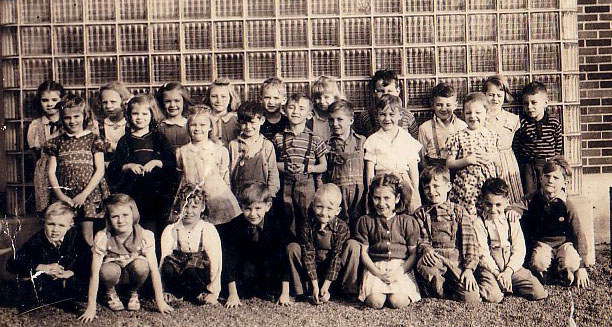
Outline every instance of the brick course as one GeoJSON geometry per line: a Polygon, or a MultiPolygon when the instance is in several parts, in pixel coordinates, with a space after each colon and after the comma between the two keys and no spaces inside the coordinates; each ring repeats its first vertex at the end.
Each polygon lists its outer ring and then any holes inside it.
{"type": "Polygon", "coordinates": [[[611,0],[578,0],[579,60],[581,97],[582,129],[583,147],[582,154],[585,174],[607,173],[612,172],[612,58],[612,33],[610,29],[612,25],[612,13],[611,0]]]}

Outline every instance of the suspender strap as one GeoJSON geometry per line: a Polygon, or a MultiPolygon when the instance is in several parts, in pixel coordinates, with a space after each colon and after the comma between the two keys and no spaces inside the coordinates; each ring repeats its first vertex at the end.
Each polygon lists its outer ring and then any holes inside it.
{"type": "Polygon", "coordinates": [[[311,151],[312,145],[313,134],[309,134],[309,136],[307,148],[305,155],[304,162],[304,173],[306,173],[308,172],[309,164],[309,156],[311,151]]]}
{"type": "Polygon", "coordinates": [[[432,119],[432,129],[433,141],[437,157],[442,160],[441,153],[437,132],[435,121],[435,117],[433,118],[432,119]]]}

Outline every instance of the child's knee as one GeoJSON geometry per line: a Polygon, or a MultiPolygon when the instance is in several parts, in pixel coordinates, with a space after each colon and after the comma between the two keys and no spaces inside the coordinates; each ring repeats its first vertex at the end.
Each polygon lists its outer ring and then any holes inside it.
{"type": "Polygon", "coordinates": [[[147,277],[149,273],[149,268],[148,263],[146,260],[142,259],[135,259],[126,267],[132,276],[141,278],[143,277],[147,277]]]}
{"type": "Polygon", "coordinates": [[[365,303],[370,307],[371,307],[375,309],[382,309],[386,300],[386,295],[378,293],[376,294],[372,294],[368,296],[365,300],[365,303]]]}
{"type": "Polygon", "coordinates": [[[290,261],[295,258],[301,258],[301,248],[299,244],[294,242],[290,243],[286,246],[286,254],[290,261]]]}
{"type": "Polygon", "coordinates": [[[103,263],[100,268],[100,278],[103,284],[108,287],[116,285],[118,283],[121,276],[121,267],[114,263],[103,263]]]}
{"type": "Polygon", "coordinates": [[[529,265],[532,270],[537,273],[544,272],[548,270],[551,264],[553,256],[552,252],[552,248],[548,245],[543,243],[537,242],[534,248],[529,265]]]}
{"type": "Polygon", "coordinates": [[[345,247],[343,251],[344,253],[344,257],[345,257],[349,260],[359,260],[360,256],[361,247],[360,243],[355,240],[350,239],[346,242],[345,247]]]}
{"type": "Polygon", "coordinates": [[[566,270],[570,272],[574,272],[578,270],[580,266],[581,260],[580,256],[576,250],[571,243],[565,243],[558,249],[556,254],[558,259],[558,269],[562,271],[562,270],[566,270]]]}
{"type": "Polygon", "coordinates": [[[534,285],[532,290],[531,291],[525,298],[531,301],[537,301],[542,300],[547,298],[549,294],[542,284],[538,282],[538,283],[534,285]]]}
{"type": "Polygon", "coordinates": [[[502,291],[497,287],[489,287],[482,285],[479,286],[480,292],[480,297],[481,295],[483,301],[490,303],[500,303],[503,299],[504,295],[502,291]]]}
{"type": "Polygon", "coordinates": [[[389,305],[393,308],[398,308],[396,309],[402,308],[410,304],[411,302],[410,298],[406,295],[396,294],[391,294],[388,299],[389,303],[389,305]]]}
{"type": "Polygon", "coordinates": [[[477,290],[469,291],[464,291],[460,296],[460,301],[467,303],[476,303],[481,301],[480,293],[479,289],[475,289],[477,290]]]}

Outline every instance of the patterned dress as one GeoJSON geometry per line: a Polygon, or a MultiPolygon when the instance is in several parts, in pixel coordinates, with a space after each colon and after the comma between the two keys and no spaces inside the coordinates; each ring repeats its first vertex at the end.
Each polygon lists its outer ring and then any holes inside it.
{"type": "MultiPolygon", "coordinates": [[[[61,131],[61,121],[51,122],[45,115],[32,121],[27,132],[27,140],[29,148],[37,151],[41,150],[46,142],[54,137],[58,136],[61,131]]],[[[35,191],[35,204],[37,212],[43,212],[49,204],[50,193],[48,173],[48,155],[43,151],[40,152],[40,157],[35,164],[33,180],[35,191]]]]}
{"type": "MultiPolygon", "coordinates": [[[[493,161],[485,165],[469,165],[461,169],[457,170],[449,196],[450,200],[465,207],[471,215],[476,215],[476,206],[480,193],[480,189],[486,179],[490,178],[497,177],[496,165],[493,161]]],[[[465,129],[449,137],[446,144],[448,151],[448,155],[460,159],[467,157],[475,153],[498,153],[498,135],[485,128],[476,131],[465,129]]]]}
{"type": "MultiPolygon", "coordinates": [[[[87,186],[95,172],[94,157],[96,153],[104,151],[104,143],[100,137],[92,132],[76,137],[65,133],[48,141],[45,146],[45,151],[49,156],[53,156],[57,158],[57,165],[56,174],[59,185],[66,196],[73,198],[84,190],[87,186]]],[[[108,188],[104,179],[101,181],[88,196],[83,205],[83,211],[84,217],[91,218],[102,218],[103,216],[101,205],[102,200],[109,195],[108,188]]]]}

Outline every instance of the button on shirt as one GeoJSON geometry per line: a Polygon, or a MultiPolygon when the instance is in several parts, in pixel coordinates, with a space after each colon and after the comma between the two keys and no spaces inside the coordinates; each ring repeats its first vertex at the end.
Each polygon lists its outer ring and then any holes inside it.
{"type": "Polygon", "coordinates": [[[379,261],[397,259],[404,259],[408,258],[410,249],[415,250],[417,245],[418,235],[418,226],[416,221],[411,217],[407,215],[394,216],[388,219],[381,217],[371,217],[366,215],[361,217],[357,224],[355,239],[362,244],[369,247],[368,252],[370,257],[374,262],[379,261]]]}
{"type": "Polygon", "coordinates": [[[526,253],[525,242],[522,230],[519,221],[511,223],[504,217],[492,219],[477,219],[474,224],[478,243],[480,258],[480,264],[492,272],[496,274],[509,267],[515,272],[520,269],[524,261],[526,253]]]}

